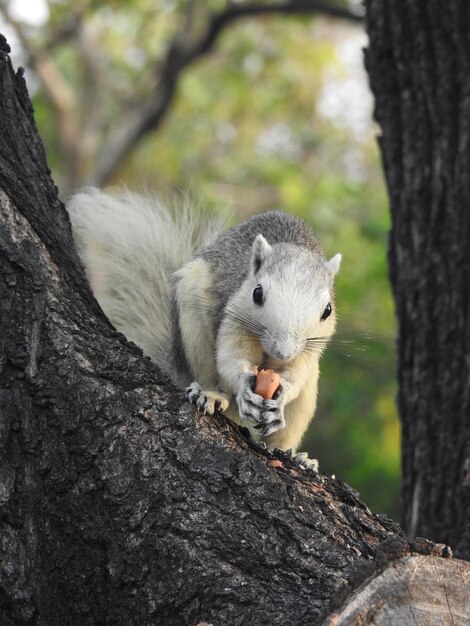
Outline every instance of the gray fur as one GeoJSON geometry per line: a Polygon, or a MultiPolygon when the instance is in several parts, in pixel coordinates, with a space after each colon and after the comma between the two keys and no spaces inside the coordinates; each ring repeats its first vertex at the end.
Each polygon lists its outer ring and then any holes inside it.
{"type": "Polygon", "coordinates": [[[173,377],[180,386],[184,387],[190,383],[194,378],[187,360],[186,354],[184,348],[181,334],[179,310],[175,297],[177,284],[180,280],[174,276],[171,279],[171,294],[170,298],[171,316],[171,338],[170,349],[173,373],[173,377]]]}
{"type": "MultiPolygon", "coordinates": [[[[218,328],[224,315],[225,306],[229,299],[240,287],[248,275],[253,243],[258,234],[262,234],[269,244],[290,244],[296,246],[295,257],[298,253],[300,247],[316,254],[322,254],[320,244],[304,221],[297,217],[278,211],[270,211],[251,217],[228,231],[210,245],[199,252],[202,257],[210,263],[214,277],[214,284],[216,291],[217,307],[215,313],[218,328]]],[[[293,248],[280,246],[276,248],[280,260],[291,252],[293,248]]],[[[277,267],[282,267],[281,261],[277,267]]]]}

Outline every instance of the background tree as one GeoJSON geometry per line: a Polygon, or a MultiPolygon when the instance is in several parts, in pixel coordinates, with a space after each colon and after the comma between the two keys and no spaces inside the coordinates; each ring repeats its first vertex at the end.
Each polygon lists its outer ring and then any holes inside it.
{"type": "Polygon", "coordinates": [[[0,9],[6,21],[14,28],[41,83],[45,96],[55,112],[58,128],[58,151],[65,164],[66,188],[70,189],[84,181],[100,186],[107,183],[131,151],[143,137],[160,126],[173,100],[180,75],[187,66],[211,52],[220,34],[227,26],[244,18],[262,15],[284,14],[288,15],[316,13],[356,22],[361,21],[361,15],[350,11],[339,3],[317,0],[292,0],[272,2],[199,2],[192,0],[159,5],[142,1],[118,6],[119,12],[109,10],[108,19],[118,18],[111,26],[118,33],[113,45],[118,42],[123,20],[131,18],[132,28],[126,26],[122,43],[127,47],[127,55],[134,56],[134,62],[122,67],[119,77],[107,74],[108,62],[117,58],[116,52],[105,42],[99,43],[99,33],[107,30],[99,13],[103,9],[105,23],[107,7],[87,1],[76,3],[48,3],[49,21],[46,35],[42,34],[37,41],[29,37],[25,25],[14,17],[8,3],[2,0],[0,9]],[[68,50],[74,51],[79,72],[73,77],[73,84],[50,51],[57,46],[63,46],[66,41],[68,50]],[[161,29],[172,36],[165,49],[156,51],[148,47],[148,42],[161,29]],[[86,115],[79,105],[77,93],[86,99],[86,115]],[[100,55],[88,53],[91,45],[100,47],[100,55]],[[129,35],[133,36],[132,42],[126,41],[129,35]]]}
{"type": "MultiPolygon", "coordinates": [[[[145,187],[156,193],[192,186],[196,200],[216,210],[229,206],[238,220],[258,210],[279,207],[303,216],[318,234],[327,253],[343,252],[344,260],[338,283],[339,333],[323,360],[319,410],[303,446],[319,460],[323,470],[348,480],[363,496],[374,511],[385,511],[398,519],[399,427],[395,407],[394,325],[392,300],[386,277],[386,245],[389,217],[370,115],[362,101],[367,98],[365,77],[354,78],[362,69],[363,27],[341,9],[341,18],[325,17],[318,2],[233,4],[228,13],[255,6],[254,16],[226,22],[210,53],[179,75],[177,95],[157,133],[146,133],[111,178],[111,184],[145,187]],[[288,15],[287,6],[307,12],[303,15],[288,15]]],[[[25,54],[17,61],[27,65],[27,76],[39,129],[47,147],[48,161],[64,198],[73,182],[91,180],[114,133],[154,95],[162,70],[171,58],[171,41],[181,42],[189,20],[191,25],[189,42],[193,48],[210,29],[208,6],[217,15],[226,15],[225,2],[159,2],[144,0],[108,3],[77,1],[48,2],[49,14],[40,24],[21,21],[14,2],[3,5],[25,43],[25,54]],[[64,94],[73,135],[71,159],[66,156],[67,132],[46,88],[40,89],[42,72],[51,77],[52,88],[64,94]]]]}
{"type": "Polygon", "coordinates": [[[399,319],[398,365],[399,379],[399,405],[403,428],[403,477],[402,490],[404,527],[412,535],[419,534],[452,544],[462,557],[470,558],[470,281],[470,129],[468,123],[470,111],[470,43],[468,37],[470,26],[470,5],[464,0],[451,0],[445,3],[421,1],[404,2],[368,0],[368,30],[370,41],[367,63],[376,102],[375,113],[383,131],[380,142],[390,198],[393,223],[390,242],[390,273],[399,319]]]}

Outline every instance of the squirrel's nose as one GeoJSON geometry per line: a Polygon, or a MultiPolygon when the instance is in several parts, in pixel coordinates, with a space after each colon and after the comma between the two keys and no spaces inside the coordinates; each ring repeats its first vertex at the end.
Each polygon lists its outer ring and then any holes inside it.
{"type": "Polygon", "coordinates": [[[290,354],[284,352],[278,351],[274,351],[274,352],[273,356],[277,359],[283,361],[288,361],[292,358],[290,354]]]}
{"type": "Polygon", "coordinates": [[[295,345],[291,342],[288,343],[284,340],[275,340],[272,345],[272,349],[270,351],[272,356],[277,359],[283,361],[288,361],[292,359],[297,353],[297,349],[295,345]]]}

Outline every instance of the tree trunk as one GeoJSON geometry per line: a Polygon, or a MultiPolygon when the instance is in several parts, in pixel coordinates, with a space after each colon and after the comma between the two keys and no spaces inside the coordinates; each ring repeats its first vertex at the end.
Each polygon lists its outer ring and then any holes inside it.
{"type": "MultiPolygon", "coordinates": [[[[73,247],[69,222],[49,174],[21,73],[13,74],[5,42],[0,40],[0,409],[0,498],[2,506],[0,533],[0,613],[2,625],[123,624],[195,625],[206,620],[218,625],[280,624],[356,623],[366,614],[378,624],[385,607],[393,611],[398,599],[410,610],[411,571],[436,571],[426,577],[427,586],[436,590],[440,609],[461,617],[470,611],[465,585],[470,569],[465,562],[441,559],[448,551],[429,542],[409,543],[396,523],[372,514],[349,487],[335,478],[298,471],[283,454],[266,452],[226,419],[195,415],[178,391],[141,352],[111,327],[92,296],[73,247]],[[413,553],[432,554],[427,557],[409,556],[413,553]],[[443,571],[449,580],[442,584],[443,571]]],[[[425,603],[417,591],[421,611],[425,603]]]]}
{"type": "Polygon", "coordinates": [[[417,534],[451,545],[461,557],[470,559],[470,160],[470,5],[467,0],[387,0],[369,0],[367,22],[370,44],[367,54],[367,65],[376,102],[375,115],[382,129],[380,143],[390,198],[393,224],[390,240],[390,272],[399,325],[398,356],[399,390],[398,400],[403,428],[403,472],[402,495],[404,528],[412,536],[417,534]]]}

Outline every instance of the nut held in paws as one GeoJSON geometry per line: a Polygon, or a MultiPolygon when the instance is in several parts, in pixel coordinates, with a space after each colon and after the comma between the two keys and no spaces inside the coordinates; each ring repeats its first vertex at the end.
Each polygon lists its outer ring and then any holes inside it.
{"type": "Polygon", "coordinates": [[[270,369],[265,370],[261,369],[257,374],[256,382],[255,386],[254,393],[262,397],[266,400],[271,399],[278,388],[280,384],[280,378],[279,374],[270,369]]]}

